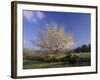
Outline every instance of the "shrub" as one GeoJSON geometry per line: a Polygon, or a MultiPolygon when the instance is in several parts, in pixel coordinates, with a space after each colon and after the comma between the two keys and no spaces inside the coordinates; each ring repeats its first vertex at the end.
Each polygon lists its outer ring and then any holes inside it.
{"type": "Polygon", "coordinates": [[[71,63],[75,63],[78,62],[79,58],[79,56],[71,54],[68,55],[63,58],[62,57],[62,61],[71,63]]]}

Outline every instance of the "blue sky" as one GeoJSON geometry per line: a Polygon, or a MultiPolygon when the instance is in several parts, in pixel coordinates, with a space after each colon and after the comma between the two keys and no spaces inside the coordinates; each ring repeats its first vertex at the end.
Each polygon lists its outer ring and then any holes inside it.
{"type": "Polygon", "coordinates": [[[45,28],[45,24],[50,24],[54,22],[55,23],[59,25],[60,26],[64,26],[65,33],[69,32],[73,33],[74,39],[74,46],[73,46],[74,48],[79,46],[83,44],[89,44],[90,42],[90,32],[91,28],[90,30],[91,26],[90,28],[91,24],[90,26],[91,15],[88,13],[78,13],[62,12],[58,12],[42,11],[35,11],[23,10],[23,44],[24,48],[36,48],[36,46],[33,46],[32,42],[31,41],[31,40],[35,40],[37,39],[38,31],[43,31],[45,28]]]}

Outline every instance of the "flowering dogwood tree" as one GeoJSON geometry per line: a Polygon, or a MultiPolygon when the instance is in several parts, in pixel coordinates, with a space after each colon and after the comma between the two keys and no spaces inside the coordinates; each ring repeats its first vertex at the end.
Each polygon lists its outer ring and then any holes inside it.
{"type": "Polygon", "coordinates": [[[64,28],[57,25],[58,24],[48,25],[47,23],[45,31],[41,32],[40,31],[38,37],[35,41],[31,41],[42,50],[49,51],[53,51],[53,53],[58,53],[56,52],[62,51],[67,49],[67,50],[72,48],[73,42],[73,35],[70,33],[66,33],[64,32],[64,28]]]}

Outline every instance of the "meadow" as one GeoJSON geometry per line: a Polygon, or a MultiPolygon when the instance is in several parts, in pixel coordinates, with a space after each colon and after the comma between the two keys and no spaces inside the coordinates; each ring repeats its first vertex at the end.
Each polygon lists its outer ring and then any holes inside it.
{"type": "MultiPolygon", "coordinates": [[[[39,58],[40,59],[24,59],[23,62],[23,69],[30,69],[45,68],[50,68],[65,67],[73,67],[86,66],[90,66],[91,64],[91,59],[90,55],[91,57],[90,52],[81,52],[79,53],[74,53],[69,56],[70,55],[65,56],[59,60],[58,61],[54,61],[53,58],[50,62],[49,60],[45,61],[44,60],[39,58]]],[[[43,57],[43,54],[42,55],[43,57]]]]}

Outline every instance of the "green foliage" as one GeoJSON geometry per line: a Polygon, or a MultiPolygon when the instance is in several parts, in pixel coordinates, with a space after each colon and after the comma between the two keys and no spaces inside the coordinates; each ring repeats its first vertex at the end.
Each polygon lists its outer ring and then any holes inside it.
{"type": "Polygon", "coordinates": [[[71,55],[67,55],[61,60],[65,62],[68,61],[70,63],[76,63],[78,61],[79,57],[80,56],[74,55],[73,55],[69,54],[71,55]]]}
{"type": "Polygon", "coordinates": [[[81,45],[82,46],[75,48],[77,49],[72,50],[76,53],[85,52],[90,52],[91,50],[91,45],[89,44],[85,44],[81,45]]]}

